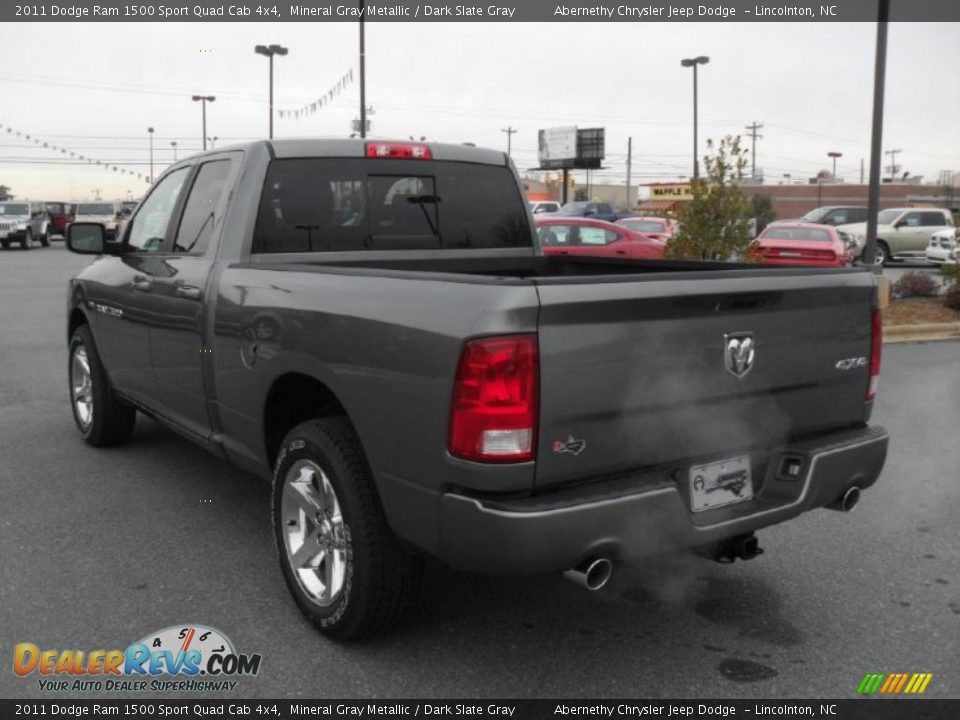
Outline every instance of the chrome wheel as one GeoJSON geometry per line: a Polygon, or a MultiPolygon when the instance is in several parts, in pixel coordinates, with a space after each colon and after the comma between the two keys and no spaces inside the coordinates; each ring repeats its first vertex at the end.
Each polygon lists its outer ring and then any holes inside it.
{"type": "Polygon", "coordinates": [[[349,529],[344,521],[339,501],[330,480],[321,468],[310,460],[302,459],[292,465],[285,476],[281,502],[282,531],[287,559],[299,585],[312,602],[325,607],[332,605],[339,597],[347,581],[351,553],[349,529]]]}
{"type": "Polygon", "coordinates": [[[74,348],[71,360],[71,393],[76,417],[79,425],[85,432],[91,425],[93,420],[94,406],[92,387],[92,379],[89,360],[86,348],[82,343],[78,343],[74,348]]]}

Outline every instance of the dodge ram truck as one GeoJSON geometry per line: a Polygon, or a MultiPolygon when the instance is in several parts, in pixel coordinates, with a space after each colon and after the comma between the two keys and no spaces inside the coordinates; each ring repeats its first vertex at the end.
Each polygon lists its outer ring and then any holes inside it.
{"type": "Polygon", "coordinates": [[[272,484],[270,515],[283,578],[301,611],[329,636],[346,639],[388,629],[415,600],[424,558],[432,555],[454,569],[503,574],[562,573],[592,590],[604,586],[617,562],[687,548],[719,560],[748,559],[758,554],[756,531],[824,506],[849,511],[882,470],[888,434],[869,422],[879,377],[881,331],[874,276],[864,269],[775,268],[752,264],[539,256],[534,224],[515,169],[504,152],[450,144],[289,139],[219,149],[176,162],[159,178],[115,240],[101,224],[76,221],[68,228],[68,248],[97,257],[68,283],[69,401],[82,438],[95,447],[128,441],[140,412],[272,484]]]}

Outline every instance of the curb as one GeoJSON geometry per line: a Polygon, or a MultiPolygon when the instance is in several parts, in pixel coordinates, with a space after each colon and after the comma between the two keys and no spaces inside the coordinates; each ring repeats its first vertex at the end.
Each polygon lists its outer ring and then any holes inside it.
{"type": "Polygon", "coordinates": [[[949,323],[935,323],[889,326],[883,327],[883,343],[891,343],[912,342],[960,339],[960,322],[951,322],[949,323]]]}

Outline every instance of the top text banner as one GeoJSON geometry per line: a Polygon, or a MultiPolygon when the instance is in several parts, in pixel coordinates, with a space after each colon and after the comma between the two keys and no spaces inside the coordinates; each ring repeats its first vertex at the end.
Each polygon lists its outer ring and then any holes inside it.
{"type": "MultiPolygon", "coordinates": [[[[0,22],[145,22],[168,21],[195,22],[328,22],[385,21],[413,22],[456,21],[507,22],[827,22],[873,21],[877,19],[879,0],[825,0],[821,2],[798,2],[730,0],[723,2],[571,2],[556,0],[499,0],[495,2],[430,3],[416,2],[334,2],[303,0],[298,2],[246,1],[224,3],[207,1],[202,3],[104,0],[96,3],[85,0],[66,0],[62,2],[0,3],[0,22]]],[[[956,0],[891,0],[890,20],[898,22],[960,22],[960,3],[956,0]]]]}

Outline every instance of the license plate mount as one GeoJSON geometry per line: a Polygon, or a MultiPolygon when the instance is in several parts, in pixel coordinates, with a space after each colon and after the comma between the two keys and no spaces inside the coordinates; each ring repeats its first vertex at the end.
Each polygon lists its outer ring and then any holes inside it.
{"type": "Polygon", "coordinates": [[[749,500],[753,498],[753,489],[749,454],[691,467],[689,473],[689,483],[691,511],[695,513],[749,500]]]}

